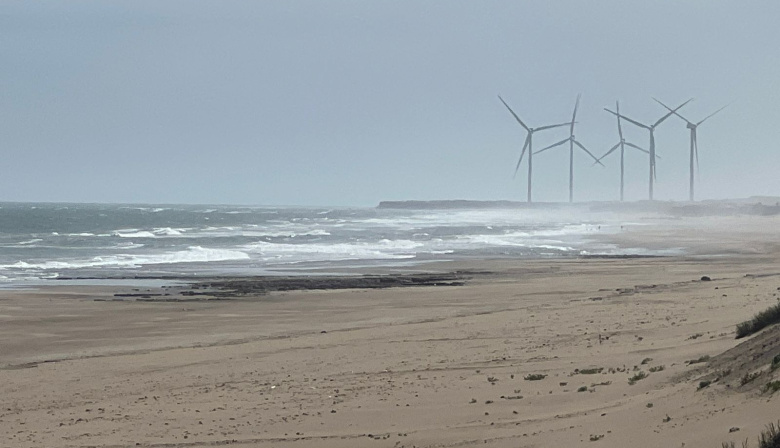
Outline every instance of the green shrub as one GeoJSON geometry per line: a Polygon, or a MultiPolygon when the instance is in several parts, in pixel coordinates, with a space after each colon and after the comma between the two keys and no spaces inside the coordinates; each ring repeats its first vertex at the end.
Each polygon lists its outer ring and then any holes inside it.
{"type": "Polygon", "coordinates": [[[575,370],[575,373],[584,374],[597,374],[602,372],[604,368],[591,368],[587,369],[575,370]]]}
{"type": "Polygon", "coordinates": [[[658,366],[650,367],[649,372],[652,372],[650,373],[659,372],[665,370],[665,366],[664,365],[660,365],[658,366]]]}
{"type": "Polygon", "coordinates": [[[780,354],[779,354],[775,356],[774,356],[772,360],[771,366],[771,370],[776,370],[779,366],[780,368],[780,354]]]}
{"type": "MultiPolygon", "coordinates": [[[[778,424],[770,423],[762,433],[758,436],[758,448],[780,448],[780,421],[778,424]]],[[[735,448],[734,442],[727,442],[722,443],[722,448],[735,448]]],[[[741,444],[743,448],[750,448],[747,440],[741,444]]]]}
{"type": "Polygon", "coordinates": [[[528,375],[523,378],[527,381],[536,381],[544,379],[548,375],[544,374],[530,374],[528,375]]]}
{"type": "Polygon", "coordinates": [[[780,381],[774,380],[776,381],[771,381],[766,384],[765,389],[766,392],[774,393],[780,390],[780,381]]]}
{"type": "Polygon", "coordinates": [[[588,389],[588,387],[586,386],[582,386],[578,388],[577,392],[586,392],[588,389]]]}
{"type": "Polygon", "coordinates": [[[698,389],[700,390],[707,387],[711,384],[711,381],[701,381],[699,384],[698,389]]]}
{"type": "Polygon", "coordinates": [[[638,381],[646,378],[650,375],[642,371],[640,371],[630,378],[628,380],[629,385],[633,385],[638,381]]]}
{"type": "Polygon", "coordinates": [[[780,322],[780,303],[770,307],[765,310],[758,313],[750,320],[738,324],[736,328],[736,338],[739,339],[748,336],[776,323],[780,322]]]}

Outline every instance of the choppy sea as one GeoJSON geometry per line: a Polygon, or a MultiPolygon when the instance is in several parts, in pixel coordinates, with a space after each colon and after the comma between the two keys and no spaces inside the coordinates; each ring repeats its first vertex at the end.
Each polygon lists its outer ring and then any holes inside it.
{"type": "Polygon", "coordinates": [[[632,224],[612,215],[583,215],[575,211],[520,209],[399,210],[368,208],[239,207],[235,206],[0,203],[0,281],[7,284],[36,283],[48,279],[71,277],[112,278],[146,276],[251,275],[327,272],[332,268],[409,265],[471,257],[568,257],[586,254],[605,254],[644,253],[642,248],[618,249],[593,235],[619,232],[632,224]]]}

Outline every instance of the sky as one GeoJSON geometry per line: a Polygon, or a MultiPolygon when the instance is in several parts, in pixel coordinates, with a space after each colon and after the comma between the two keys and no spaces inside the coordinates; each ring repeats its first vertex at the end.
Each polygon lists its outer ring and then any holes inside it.
{"type": "MultiPolygon", "coordinates": [[[[730,105],[699,128],[700,166],[697,199],[780,195],[780,26],[780,2],[773,0],[455,1],[394,0],[182,1],[79,1],[57,2],[0,0],[0,168],[0,201],[147,203],[206,203],[282,205],[372,206],[383,200],[431,199],[526,200],[526,163],[512,176],[526,134],[497,99],[499,93],[530,127],[569,121],[577,93],[583,94],[575,132],[578,140],[599,156],[618,142],[615,118],[602,110],[620,100],[621,112],[644,123],[658,120],[666,111],[651,98],[675,105],[694,98],[680,113],[695,122],[724,105],[730,105]]],[[[682,120],[671,116],[656,131],[658,159],[656,200],[687,200],[689,134],[682,120]]],[[[619,158],[614,154],[598,167],[581,151],[575,153],[575,201],[617,200],[619,192],[619,158]]],[[[534,201],[568,201],[568,145],[534,156],[534,201]]],[[[626,200],[647,199],[648,156],[635,151],[626,154],[626,200]]],[[[534,134],[536,149],[568,137],[566,128],[534,134]]],[[[647,148],[648,132],[624,123],[627,140],[647,148]]]]}

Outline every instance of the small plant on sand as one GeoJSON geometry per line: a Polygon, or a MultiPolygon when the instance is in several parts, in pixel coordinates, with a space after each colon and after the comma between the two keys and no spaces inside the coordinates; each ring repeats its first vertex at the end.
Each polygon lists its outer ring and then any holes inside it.
{"type": "Polygon", "coordinates": [[[773,371],[780,367],[780,354],[774,356],[772,360],[771,366],[771,370],[773,371]]]}
{"type": "MultiPolygon", "coordinates": [[[[758,448],[780,448],[780,421],[778,424],[770,423],[762,433],[758,436],[758,448]]],[[[725,443],[722,443],[722,448],[735,448],[734,442],[725,443]]],[[[747,440],[741,444],[743,448],[750,448],[747,440]]]]}
{"type": "Polygon", "coordinates": [[[760,376],[761,376],[762,372],[758,371],[760,372],[748,372],[741,378],[740,382],[741,386],[743,386],[752,382],[760,376]]]}
{"type": "Polygon", "coordinates": [[[589,368],[587,369],[575,370],[575,373],[584,374],[588,375],[589,374],[597,374],[602,372],[604,368],[589,368]]]}
{"type": "Polygon", "coordinates": [[[769,392],[771,394],[777,392],[780,388],[780,381],[774,380],[776,381],[771,381],[766,384],[765,387],[765,392],[769,392]]]}
{"type": "Polygon", "coordinates": [[[650,358],[645,358],[641,361],[641,365],[645,365],[652,361],[654,359],[650,358]]]}
{"type": "Polygon", "coordinates": [[[780,322],[780,304],[776,304],[758,313],[750,320],[738,324],[736,328],[736,338],[739,339],[748,336],[776,323],[780,322]]]}
{"type": "Polygon", "coordinates": [[[582,386],[578,388],[577,392],[584,392],[588,391],[588,387],[586,386],[582,386]]]}
{"type": "Polygon", "coordinates": [[[698,390],[704,389],[704,388],[708,387],[711,383],[711,381],[707,381],[702,381],[699,383],[698,390]]]}
{"type": "Polygon", "coordinates": [[[601,435],[590,435],[589,441],[594,442],[599,440],[605,437],[604,436],[603,434],[601,435]]]}
{"type": "Polygon", "coordinates": [[[665,370],[665,366],[664,365],[660,365],[658,366],[650,367],[649,370],[650,373],[659,372],[665,370]]]}
{"type": "Polygon", "coordinates": [[[650,375],[642,371],[640,371],[628,379],[629,386],[630,385],[634,385],[636,382],[646,378],[650,375]]]}
{"type": "Polygon", "coordinates": [[[543,380],[548,375],[544,374],[530,374],[526,376],[523,378],[527,381],[534,381],[543,380]]]}
{"type": "Polygon", "coordinates": [[[706,362],[710,360],[710,356],[708,355],[704,355],[696,359],[686,361],[687,364],[691,365],[706,362]]]}

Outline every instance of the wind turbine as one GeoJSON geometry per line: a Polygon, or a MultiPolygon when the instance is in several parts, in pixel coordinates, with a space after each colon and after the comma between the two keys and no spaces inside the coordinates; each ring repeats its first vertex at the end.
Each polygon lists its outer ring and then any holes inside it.
{"type": "Polygon", "coordinates": [[[528,151],[528,175],[527,198],[528,203],[532,203],[532,157],[533,153],[532,146],[532,137],[535,132],[569,125],[569,122],[565,123],[543,126],[535,128],[531,128],[525,124],[503,99],[500,95],[498,97],[520,125],[527,131],[527,136],[524,143],[513,177],[516,175],[527,149],[528,151]]]}
{"type": "Polygon", "coordinates": [[[597,158],[576,139],[574,133],[574,128],[576,116],[580,101],[581,95],[578,95],[576,100],[571,122],[570,123],[570,133],[569,137],[561,141],[548,146],[536,152],[538,154],[547,150],[564,144],[567,142],[569,143],[569,203],[573,202],[573,178],[574,146],[575,144],[593,158],[595,162],[603,166],[599,159],[597,158]]]}
{"type": "Polygon", "coordinates": [[[702,124],[705,121],[721,111],[728,105],[722,107],[700,121],[696,123],[690,121],[657,99],[653,98],[654,100],[686,122],[687,127],[690,131],[690,178],[689,199],[692,203],[694,200],[694,157],[696,164],[696,168],[698,171],[698,153],[697,130],[698,126],[702,124]]]}
{"type": "Polygon", "coordinates": [[[608,156],[618,148],[620,148],[620,201],[624,201],[624,161],[625,145],[650,155],[649,151],[648,151],[630,142],[626,141],[623,135],[621,123],[621,119],[619,107],[619,103],[616,101],[617,122],[620,141],[612,147],[609,151],[599,158],[599,161],[608,156]]]}
{"type": "Polygon", "coordinates": [[[676,108],[666,114],[651,125],[641,123],[626,116],[610,110],[606,108],[604,110],[625,120],[637,126],[649,130],[649,151],[650,155],[649,170],[649,200],[653,200],[653,185],[656,174],[655,166],[656,168],[655,139],[654,132],[657,126],[667,119],[671,115],[691,101],[693,100],[691,98],[676,108]]]}

